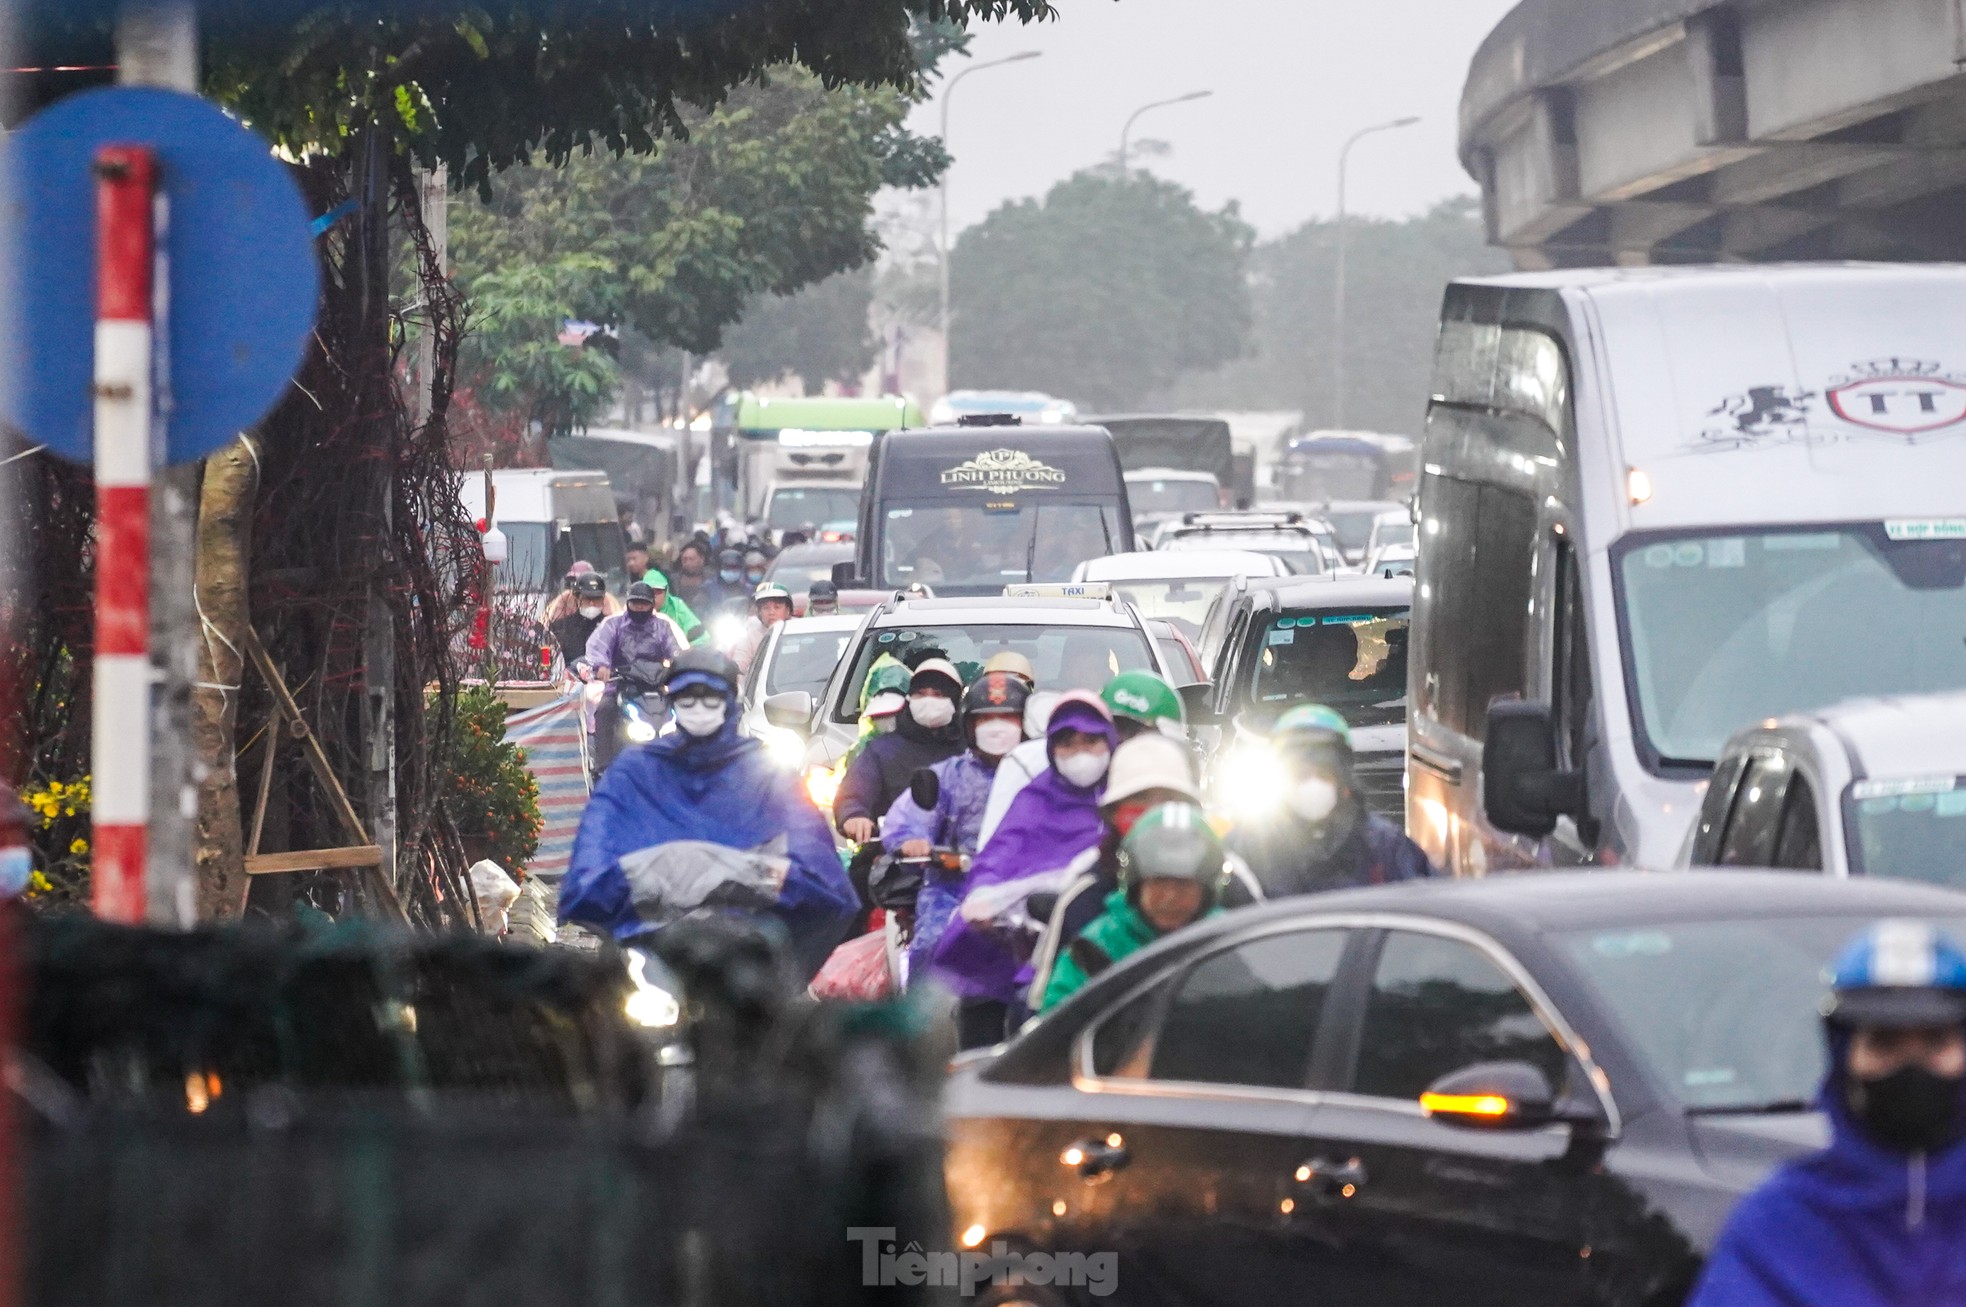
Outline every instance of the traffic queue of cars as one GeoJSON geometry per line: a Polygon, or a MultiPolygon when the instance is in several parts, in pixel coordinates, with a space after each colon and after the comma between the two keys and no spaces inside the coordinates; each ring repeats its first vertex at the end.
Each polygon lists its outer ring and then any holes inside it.
{"type": "MultiPolygon", "coordinates": [[[[888,434],[873,445],[853,556],[834,581],[888,593],[851,628],[788,624],[775,637],[786,655],[845,637],[828,677],[765,668],[748,703],[804,767],[816,800],[853,736],[872,660],[931,646],[962,662],[1016,650],[1046,688],[1095,688],[1119,671],[1150,668],[1182,690],[1218,808],[1231,815],[1280,801],[1265,729],[1292,705],[1327,704],[1349,721],[1366,803],[1402,823],[1450,880],[1308,896],[1212,917],[1130,957],[1005,1044],[961,1059],[949,1084],[949,1186],[962,1246],[1121,1256],[1120,1302],[1228,1303],[1320,1291],[1365,1302],[1680,1303],[1732,1205],[1777,1162],[1823,1143],[1821,975],[1841,944],[1880,917],[1912,917],[1964,938],[1966,724],[1966,370],[1947,353],[1966,332],[1966,271],[1928,267],[1569,271],[1455,284],[1448,293],[1426,434],[1416,447],[1337,434],[1292,443],[1280,489],[1322,497],[1239,510],[1203,503],[1163,445],[1127,464],[1101,428],[971,417],[962,428],[888,434]]],[[[1089,1301],[1082,1292],[1024,1285],[995,1302],[1089,1301]]]]}

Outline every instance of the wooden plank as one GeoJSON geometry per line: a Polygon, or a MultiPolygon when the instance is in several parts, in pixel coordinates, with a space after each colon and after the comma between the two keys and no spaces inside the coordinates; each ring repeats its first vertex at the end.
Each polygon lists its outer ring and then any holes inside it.
{"type": "Polygon", "coordinates": [[[381,850],[376,844],[340,848],[257,854],[245,858],[245,870],[252,875],[318,870],[380,866],[381,850]]]}

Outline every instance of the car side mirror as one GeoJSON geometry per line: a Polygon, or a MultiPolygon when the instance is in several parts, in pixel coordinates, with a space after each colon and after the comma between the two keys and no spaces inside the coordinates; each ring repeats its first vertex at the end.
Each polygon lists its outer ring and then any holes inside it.
{"type": "Polygon", "coordinates": [[[1180,686],[1178,692],[1183,702],[1188,724],[1192,726],[1219,725],[1221,719],[1212,706],[1215,686],[1210,682],[1203,681],[1180,686]]]}
{"type": "Polygon", "coordinates": [[[1555,735],[1548,704],[1504,699],[1489,705],[1482,759],[1483,803],[1489,824],[1502,831],[1538,839],[1551,834],[1559,815],[1583,816],[1589,808],[1584,773],[1562,771],[1557,768],[1555,735]]]}
{"type": "Polygon", "coordinates": [[[926,812],[933,811],[939,803],[940,791],[939,778],[935,772],[924,767],[914,772],[910,781],[909,792],[912,800],[917,807],[926,812]]]}
{"type": "Polygon", "coordinates": [[[1436,1079],[1420,1096],[1420,1107],[1430,1117],[1450,1124],[1477,1129],[1504,1130],[1538,1128],[1560,1119],[1555,1092],[1543,1070],[1524,1061],[1501,1061],[1475,1064],[1436,1079]]]}
{"type": "Polygon", "coordinates": [[[813,696],[806,690],[780,692],[766,697],[763,702],[764,715],[771,725],[805,734],[810,726],[814,705],[813,696]]]}
{"type": "Polygon", "coordinates": [[[855,574],[856,563],[853,559],[833,563],[831,570],[831,580],[837,589],[857,588],[860,582],[855,574]]]}

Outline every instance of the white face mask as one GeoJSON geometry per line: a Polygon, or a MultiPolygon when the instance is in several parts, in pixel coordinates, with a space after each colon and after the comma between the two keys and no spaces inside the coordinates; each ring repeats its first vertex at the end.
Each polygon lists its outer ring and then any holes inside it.
{"type": "Polygon", "coordinates": [[[1310,777],[1293,786],[1287,797],[1288,807],[1304,822],[1314,824],[1325,821],[1337,807],[1338,789],[1332,781],[1321,777],[1310,777]]]}
{"type": "Polygon", "coordinates": [[[1055,766],[1060,775],[1072,784],[1081,788],[1088,788],[1094,785],[1106,774],[1110,761],[1110,753],[1105,751],[1076,753],[1056,762],[1055,766]]]}
{"type": "Polygon", "coordinates": [[[692,737],[701,738],[715,734],[724,724],[727,714],[727,704],[721,699],[705,703],[678,704],[674,710],[678,727],[692,737]]]}
{"type": "Polygon", "coordinates": [[[910,711],[915,721],[923,727],[933,730],[947,726],[954,718],[955,706],[951,700],[937,695],[926,695],[910,697],[910,711]]]}
{"type": "Polygon", "coordinates": [[[1010,752],[1022,739],[1021,725],[1018,721],[999,718],[989,718],[978,722],[974,730],[975,746],[980,753],[990,757],[1001,757],[1010,752]]]}
{"type": "Polygon", "coordinates": [[[583,618],[592,619],[599,618],[603,612],[603,608],[600,606],[589,605],[580,607],[578,611],[583,618]]]}
{"type": "Polygon", "coordinates": [[[874,733],[883,734],[893,733],[898,724],[898,717],[894,716],[872,718],[874,733]]]}

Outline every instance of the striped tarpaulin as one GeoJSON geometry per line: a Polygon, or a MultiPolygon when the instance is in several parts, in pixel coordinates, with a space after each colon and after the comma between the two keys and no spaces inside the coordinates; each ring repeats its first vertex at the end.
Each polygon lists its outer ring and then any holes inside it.
{"type": "Polygon", "coordinates": [[[558,877],[566,871],[578,825],[588,797],[581,752],[579,699],[570,697],[507,716],[505,739],[525,750],[528,768],[538,783],[543,824],[538,850],[526,869],[529,875],[558,877]]]}

